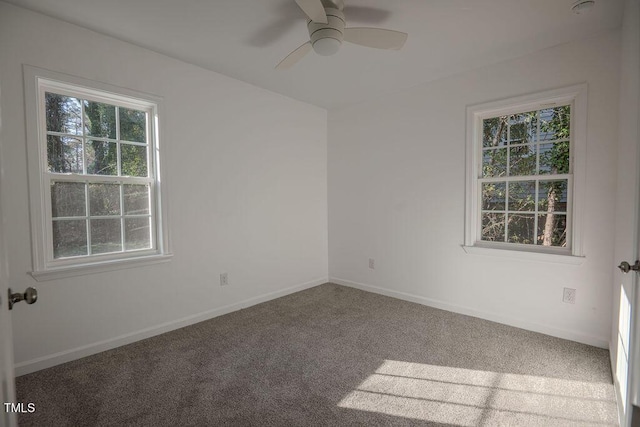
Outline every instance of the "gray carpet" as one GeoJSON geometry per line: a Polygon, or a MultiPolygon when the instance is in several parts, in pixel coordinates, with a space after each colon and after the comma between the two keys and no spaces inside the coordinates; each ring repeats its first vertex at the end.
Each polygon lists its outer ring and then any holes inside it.
{"type": "Polygon", "coordinates": [[[324,425],[511,425],[526,426],[617,425],[617,412],[609,364],[608,351],[467,316],[448,312],[332,284],[323,285],[162,335],[18,378],[17,390],[19,401],[36,403],[37,412],[19,416],[20,426],[113,426],[324,425]]]}

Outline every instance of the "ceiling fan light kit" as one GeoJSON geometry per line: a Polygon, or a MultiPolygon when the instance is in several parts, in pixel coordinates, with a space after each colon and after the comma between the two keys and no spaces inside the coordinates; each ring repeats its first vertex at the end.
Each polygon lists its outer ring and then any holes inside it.
{"type": "Polygon", "coordinates": [[[325,8],[327,23],[315,22],[309,19],[307,25],[311,43],[314,51],[320,55],[327,56],[335,54],[339,49],[342,44],[345,26],[345,18],[343,12],[337,9],[331,8],[325,8]]]}
{"type": "Polygon", "coordinates": [[[408,35],[402,32],[378,28],[358,27],[345,28],[346,20],[343,11],[344,5],[343,0],[295,0],[298,5],[309,18],[307,24],[310,40],[297,48],[279,63],[275,68],[280,70],[290,68],[303,58],[310,50],[314,50],[318,55],[327,56],[335,54],[340,48],[344,41],[372,48],[397,50],[402,48],[407,39],[408,35]]]}

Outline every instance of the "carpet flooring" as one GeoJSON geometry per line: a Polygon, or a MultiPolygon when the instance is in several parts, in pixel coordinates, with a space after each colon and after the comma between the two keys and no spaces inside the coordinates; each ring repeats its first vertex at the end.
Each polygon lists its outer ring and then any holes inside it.
{"type": "Polygon", "coordinates": [[[36,403],[36,413],[19,415],[20,426],[242,426],[435,425],[594,426],[617,425],[617,413],[608,351],[499,324],[329,283],[129,345],[17,378],[18,401],[36,403]]]}

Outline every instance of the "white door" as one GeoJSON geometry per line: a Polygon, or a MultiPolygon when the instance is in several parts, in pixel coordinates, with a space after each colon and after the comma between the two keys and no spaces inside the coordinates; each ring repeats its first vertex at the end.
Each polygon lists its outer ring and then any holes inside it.
{"type": "MultiPolygon", "coordinates": [[[[615,266],[625,261],[633,266],[640,257],[639,231],[640,227],[640,101],[640,0],[626,0],[623,16],[621,58],[619,123],[618,142],[618,182],[615,220],[616,226],[614,258],[615,266]]],[[[620,413],[621,426],[626,427],[632,425],[633,405],[640,405],[639,389],[640,385],[640,290],[638,290],[638,273],[632,270],[625,274],[615,268],[614,279],[614,313],[611,349],[620,413]]],[[[640,425],[640,420],[633,420],[634,425],[640,425]]]]}
{"type": "MultiPolygon", "coordinates": [[[[4,248],[4,244],[0,243],[0,345],[0,403],[2,403],[0,419],[0,426],[5,426],[9,427],[17,425],[15,413],[6,410],[4,403],[16,403],[14,383],[13,354],[11,317],[8,307],[7,265],[4,248]]],[[[5,241],[2,237],[2,227],[0,223],[0,242],[5,241]]]]}
{"type": "MultiPolygon", "coordinates": [[[[8,273],[6,253],[6,244],[3,233],[4,221],[4,217],[2,213],[3,206],[1,194],[0,195],[0,405],[0,427],[12,427],[17,425],[15,413],[6,411],[4,403],[9,403],[16,402],[15,391],[15,378],[13,366],[13,347],[11,317],[8,307],[8,273]]],[[[0,159],[2,150],[2,132],[1,125],[2,121],[0,119],[0,159]]],[[[0,180],[3,180],[3,172],[0,166],[0,180]]]]}
{"type": "MultiPolygon", "coordinates": [[[[635,295],[632,305],[632,316],[633,323],[631,333],[631,339],[629,385],[629,400],[631,404],[629,415],[632,419],[630,424],[634,427],[640,427],[640,288],[639,290],[640,280],[639,273],[632,274],[632,286],[634,287],[635,295]]],[[[638,243],[638,256],[640,259],[640,240],[638,243]]],[[[640,229],[640,217],[639,220],[639,231],[640,229]]]]}
{"type": "MultiPolygon", "coordinates": [[[[15,379],[13,367],[13,348],[11,318],[8,306],[8,276],[5,240],[3,237],[3,229],[4,223],[2,213],[2,204],[0,201],[0,405],[0,427],[12,427],[17,425],[15,413],[6,410],[4,403],[16,403],[15,390],[15,379]]],[[[0,179],[3,176],[0,170],[0,179]]],[[[0,152],[2,148],[0,139],[0,152]]]]}
{"type": "MultiPolygon", "coordinates": [[[[634,231],[635,243],[633,254],[634,263],[623,261],[618,268],[621,270],[620,287],[620,309],[618,323],[618,334],[616,374],[620,389],[623,414],[621,418],[621,426],[640,427],[640,287],[640,221],[640,205],[635,214],[636,227],[634,231]]],[[[636,188],[636,203],[640,203],[640,181],[636,188]]],[[[638,145],[638,152],[640,155],[640,139],[638,145]]],[[[640,167],[640,158],[637,163],[640,167]]]]}
{"type": "MultiPolygon", "coordinates": [[[[621,270],[619,281],[620,294],[619,299],[619,309],[617,323],[617,335],[614,342],[616,349],[615,377],[619,391],[620,416],[621,426],[625,427],[631,425],[635,406],[640,406],[640,320],[638,307],[640,307],[640,292],[638,288],[638,273],[634,270],[640,270],[640,262],[633,263],[624,261],[618,266],[621,270]]],[[[633,426],[640,426],[640,418],[633,420],[633,426]]],[[[634,252],[634,258],[638,253],[637,248],[634,252]]]]}

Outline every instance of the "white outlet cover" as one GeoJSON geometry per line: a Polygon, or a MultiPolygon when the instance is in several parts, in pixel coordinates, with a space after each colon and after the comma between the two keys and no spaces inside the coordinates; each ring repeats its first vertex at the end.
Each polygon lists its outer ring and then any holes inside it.
{"type": "Polygon", "coordinates": [[[369,258],[369,268],[371,269],[375,269],[375,260],[371,258],[369,258]]]}
{"type": "Polygon", "coordinates": [[[576,294],[576,289],[570,288],[564,288],[563,293],[563,302],[571,304],[575,304],[576,294]]]}

